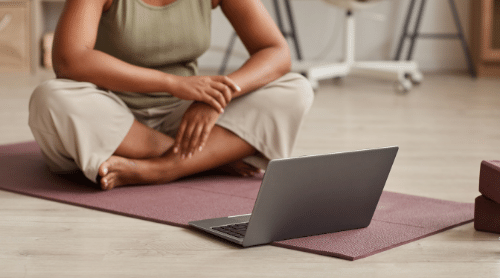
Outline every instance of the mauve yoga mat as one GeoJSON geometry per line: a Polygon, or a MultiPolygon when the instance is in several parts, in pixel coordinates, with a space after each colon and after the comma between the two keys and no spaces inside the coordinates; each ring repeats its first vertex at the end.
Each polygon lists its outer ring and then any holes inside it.
{"type": "MultiPolygon", "coordinates": [[[[244,178],[212,175],[194,177],[163,185],[121,187],[110,191],[101,191],[92,187],[92,183],[88,181],[80,174],[63,177],[49,173],[39,149],[35,142],[0,146],[0,189],[51,200],[182,227],[187,227],[188,221],[251,213],[262,178],[244,178]]],[[[472,221],[474,212],[474,204],[445,201],[389,192],[384,191],[371,224],[368,228],[276,242],[272,245],[351,260],[363,258],[472,221]]]]}

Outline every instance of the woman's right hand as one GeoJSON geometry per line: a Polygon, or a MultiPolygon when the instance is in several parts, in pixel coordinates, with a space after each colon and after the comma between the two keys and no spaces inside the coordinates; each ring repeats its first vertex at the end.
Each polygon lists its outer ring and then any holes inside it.
{"type": "Polygon", "coordinates": [[[176,76],[174,85],[170,93],[174,96],[186,100],[192,100],[206,103],[214,108],[220,113],[222,113],[227,104],[231,101],[233,93],[241,91],[241,90],[237,84],[227,76],[190,76],[188,77],[176,76]]]}

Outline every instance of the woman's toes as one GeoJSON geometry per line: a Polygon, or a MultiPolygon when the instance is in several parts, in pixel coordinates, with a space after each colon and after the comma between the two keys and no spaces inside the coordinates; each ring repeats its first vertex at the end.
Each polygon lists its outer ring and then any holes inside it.
{"type": "Polygon", "coordinates": [[[104,190],[110,190],[117,186],[117,178],[118,178],[116,173],[109,173],[109,174],[101,179],[101,188],[104,190]]]}
{"type": "Polygon", "coordinates": [[[109,172],[109,168],[110,164],[108,161],[106,161],[102,163],[98,170],[98,172],[101,177],[105,177],[109,172]]]}
{"type": "Polygon", "coordinates": [[[260,173],[261,173],[262,170],[246,163],[240,160],[240,161],[233,162],[219,168],[222,170],[230,174],[235,175],[246,177],[250,177],[255,176],[260,173]]]}
{"type": "Polygon", "coordinates": [[[110,181],[110,177],[106,176],[101,179],[101,189],[105,190],[109,190],[113,188],[112,187],[110,181]]]}

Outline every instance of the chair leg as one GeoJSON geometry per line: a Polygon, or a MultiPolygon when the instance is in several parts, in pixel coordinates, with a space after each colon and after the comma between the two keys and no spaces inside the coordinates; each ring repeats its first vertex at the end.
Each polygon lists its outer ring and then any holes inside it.
{"type": "Polygon", "coordinates": [[[394,59],[396,61],[400,60],[404,44],[405,41],[409,34],[408,32],[409,28],[409,26],[413,13],[414,8],[416,3],[416,0],[411,0],[407,13],[403,29],[402,35],[401,35],[397,49],[396,55],[394,59]]]}
{"type": "Polygon", "coordinates": [[[225,54],[223,58],[223,60],[218,72],[219,75],[224,75],[225,71],[226,71],[227,65],[229,61],[230,55],[231,57],[232,50],[236,41],[237,37],[237,36],[236,32],[233,31],[228,45],[226,49],[225,54]]]}
{"type": "Polygon", "coordinates": [[[273,0],[274,9],[276,17],[276,22],[278,26],[278,27],[283,34],[284,28],[284,26],[281,14],[279,2],[278,0],[273,0]]]}
{"type": "Polygon", "coordinates": [[[291,34],[290,35],[294,43],[295,50],[297,58],[298,61],[302,60],[302,56],[301,49],[299,45],[297,31],[295,24],[295,22],[291,5],[290,0],[285,0],[285,4],[287,12],[291,30],[291,34]]]}
{"type": "Polygon", "coordinates": [[[404,26],[403,32],[400,38],[395,59],[396,60],[400,60],[405,41],[408,37],[410,40],[410,45],[407,54],[406,60],[412,60],[416,42],[416,40],[420,38],[441,39],[459,39],[464,52],[469,73],[472,77],[476,77],[476,73],[469,50],[460,21],[455,2],[454,0],[448,0],[449,6],[452,13],[454,22],[458,33],[456,34],[423,34],[419,32],[421,22],[426,2],[426,0],[421,0],[416,22],[412,34],[408,34],[408,27],[412,17],[416,0],[411,0],[404,26]]]}
{"type": "Polygon", "coordinates": [[[355,52],[354,54],[355,44],[355,21],[353,13],[350,11],[346,11],[344,23],[345,27],[344,42],[344,54],[343,61],[339,63],[335,63],[311,67],[307,69],[305,74],[308,79],[312,85],[316,89],[319,83],[318,81],[329,78],[337,78],[346,76],[351,70],[354,60],[355,52]]]}
{"type": "Polygon", "coordinates": [[[413,33],[411,37],[411,40],[409,49],[408,54],[406,60],[408,61],[412,60],[413,56],[413,52],[415,47],[416,39],[418,38],[419,34],[420,26],[423,15],[424,10],[425,8],[426,0],[421,0],[421,2],[417,17],[417,21],[416,21],[413,33]]]}

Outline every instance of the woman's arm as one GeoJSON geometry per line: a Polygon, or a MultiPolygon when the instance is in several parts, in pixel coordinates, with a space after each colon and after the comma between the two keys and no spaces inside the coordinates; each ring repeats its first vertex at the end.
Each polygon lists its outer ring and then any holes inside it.
{"type": "Polygon", "coordinates": [[[94,50],[100,18],[109,0],[67,0],[56,29],[53,50],[53,62],[55,72],[58,78],[66,78],[78,81],[85,81],[93,83],[100,87],[117,91],[152,92],[162,91],[173,82],[171,77],[155,70],[146,69],[131,65],[102,52],[94,50]]]}
{"type": "Polygon", "coordinates": [[[280,77],[290,71],[291,63],[290,53],[287,42],[260,0],[220,0],[219,4],[223,12],[230,22],[245,46],[250,55],[250,57],[243,66],[227,76],[240,86],[242,90],[233,94],[233,98],[257,89],[280,77]]]}
{"type": "MultiPolygon", "coordinates": [[[[223,12],[233,26],[251,56],[242,67],[227,76],[240,86],[242,90],[233,92],[233,98],[255,90],[280,77],[290,71],[291,63],[289,49],[285,39],[264,7],[260,0],[212,0],[213,7],[220,5],[223,12]]],[[[201,151],[207,140],[212,128],[218,117],[203,105],[194,103],[185,114],[176,137],[174,152],[179,153],[184,157],[188,157],[196,151],[201,151]]]]}
{"type": "MultiPolygon", "coordinates": [[[[255,90],[275,80],[290,71],[291,63],[289,49],[286,41],[260,0],[212,0],[213,7],[220,5],[222,10],[236,31],[251,56],[243,66],[227,76],[240,86],[241,90],[233,92],[233,98],[255,90]]],[[[210,110],[206,110],[204,106],[195,103],[184,116],[177,134],[174,151],[188,157],[197,150],[201,150],[205,144],[218,115],[210,114],[210,110]],[[198,117],[200,113],[204,113],[204,117],[198,117]]]]}
{"type": "Polygon", "coordinates": [[[99,21],[102,14],[111,5],[111,0],[67,0],[55,33],[53,52],[53,63],[55,72],[58,78],[65,78],[80,81],[90,82],[100,87],[115,91],[127,91],[143,93],[154,92],[168,92],[177,97],[184,99],[202,101],[212,106],[218,111],[222,111],[231,98],[231,93],[239,88],[228,77],[180,77],[164,73],[157,70],[139,67],[120,60],[112,56],[94,49],[96,41],[99,21]]]}

